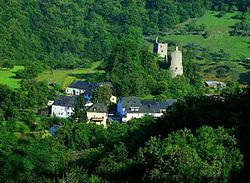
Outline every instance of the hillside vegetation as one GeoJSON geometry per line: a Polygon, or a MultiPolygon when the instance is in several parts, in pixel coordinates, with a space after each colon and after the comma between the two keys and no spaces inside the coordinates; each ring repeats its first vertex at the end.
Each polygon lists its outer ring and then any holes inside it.
{"type": "Polygon", "coordinates": [[[200,35],[169,35],[162,38],[164,40],[170,40],[175,42],[181,45],[186,45],[190,43],[193,43],[209,49],[210,50],[216,52],[220,51],[222,49],[226,53],[230,55],[230,60],[238,60],[249,56],[250,37],[230,36],[229,32],[232,28],[229,28],[241,20],[235,19],[234,18],[238,13],[227,13],[221,18],[217,17],[219,12],[214,11],[210,11],[203,16],[194,21],[199,25],[204,24],[209,35],[207,39],[200,35]]]}

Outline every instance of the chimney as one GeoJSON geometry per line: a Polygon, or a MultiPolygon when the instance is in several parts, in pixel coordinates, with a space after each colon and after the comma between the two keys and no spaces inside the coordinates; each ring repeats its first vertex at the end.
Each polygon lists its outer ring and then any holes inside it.
{"type": "Polygon", "coordinates": [[[158,43],[158,37],[156,37],[155,43],[158,43]]]}

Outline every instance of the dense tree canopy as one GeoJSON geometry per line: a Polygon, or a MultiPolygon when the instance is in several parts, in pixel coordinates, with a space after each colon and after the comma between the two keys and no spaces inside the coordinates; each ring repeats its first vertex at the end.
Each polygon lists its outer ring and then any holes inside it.
{"type": "Polygon", "coordinates": [[[174,26],[174,25],[187,19],[203,15],[206,10],[211,8],[217,10],[232,11],[237,9],[244,11],[248,9],[249,5],[249,1],[235,1],[195,0],[179,0],[175,1],[169,0],[142,0],[128,1],[118,0],[101,1],[97,0],[87,1],[59,1],[53,0],[49,1],[33,0],[8,1],[0,0],[0,60],[10,60],[27,61],[32,62],[37,61],[48,64],[52,67],[60,67],[71,68],[85,66],[87,58],[95,60],[107,59],[117,42],[119,35],[127,32],[126,26],[135,26],[142,30],[142,34],[146,35],[163,31],[174,26]]]}

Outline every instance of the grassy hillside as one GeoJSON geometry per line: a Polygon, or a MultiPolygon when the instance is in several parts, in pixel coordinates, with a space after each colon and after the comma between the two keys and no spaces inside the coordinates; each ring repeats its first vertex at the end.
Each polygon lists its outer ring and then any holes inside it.
{"type": "MultiPolygon", "coordinates": [[[[68,86],[72,81],[77,80],[85,80],[92,81],[98,78],[104,71],[98,69],[97,67],[100,66],[101,62],[94,62],[91,68],[78,69],[70,70],[62,69],[52,70],[48,70],[44,71],[38,75],[37,79],[41,81],[44,81],[48,83],[55,82],[60,85],[64,88],[68,86]]],[[[22,66],[16,66],[12,69],[0,69],[0,84],[4,84],[14,89],[19,88],[20,86],[19,81],[20,83],[20,79],[18,79],[14,78],[15,74],[15,72],[19,70],[25,68],[22,66]]]]}
{"type": "Polygon", "coordinates": [[[22,66],[16,66],[12,69],[0,69],[0,84],[3,84],[8,86],[14,89],[17,88],[19,88],[19,81],[20,81],[19,79],[15,79],[14,76],[15,76],[15,72],[19,70],[24,69],[24,67],[22,66]]]}
{"type": "Polygon", "coordinates": [[[235,13],[229,13],[225,14],[222,18],[217,18],[218,12],[211,11],[196,21],[197,24],[205,24],[208,32],[210,36],[206,39],[199,35],[170,35],[163,37],[163,40],[171,40],[183,45],[190,43],[194,43],[204,47],[208,48],[213,51],[218,51],[222,49],[229,54],[232,59],[239,59],[243,57],[249,57],[250,53],[249,54],[250,48],[250,37],[238,37],[229,35],[230,26],[234,25],[239,20],[231,18],[237,14],[235,13]]]}
{"type": "Polygon", "coordinates": [[[94,62],[91,68],[81,69],[68,70],[64,69],[50,70],[45,71],[38,75],[38,80],[45,81],[49,83],[54,82],[58,83],[60,85],[64,88],[68,86],[72,81],[77,80],[93,80],[97,78],[95,77],[101,76],[99,75],[105,72],[97,69],[99,68],[96,67],[100,66],[101,62],[94,62]]]}
{"type": "MultiPolygon", "coordinates": [[[[226,13],[223,17],[219,18],[218,16],[219,12],[209,11],[203,16],[197,19],[191,19],[183,23],[176,26],[176,30],[179,29],[194,20],[197,25],[205,24],[209,37],[205,38],[201,35],[194,35],[190,34],[186,35],[171,35],[171,31],[166,34],[170,34],[170,35],[160,36],[160,40],[166,42],[173,41],[178,45],[183,46],[192,43],[208,49],[213,52],[218,52],[222,49],[228,56],[225,60],[221,61],[203,60],[197,60],[196,63],[200,65],[203,77],[207,79],[217,79],[227,81],[232,81],[230,80],[238,81],[242,83],[250,83],[250,68],[249,64],[242,63],[240,60],[243,58],[250,57],[250,37],[244,37],[230,36],[229,31],[230,31],[230,27],[236,23],[241,20],[232,18],[238,13],[226,13]],[[230,68],[230,71],[223,77],[218,77],[216,74],[216,70],[220,67],[225,67],[225,66],[230,68]]],[[[153,40],[156,36],[148,38],[153,40]]]]}

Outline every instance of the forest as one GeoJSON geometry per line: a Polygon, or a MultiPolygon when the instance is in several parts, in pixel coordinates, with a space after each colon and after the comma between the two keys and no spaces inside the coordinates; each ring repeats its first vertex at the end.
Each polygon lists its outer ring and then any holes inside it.
{"type": "MultiPolygon", "coordinates": [[[[232,34],[243,36],[248,35],[248,18],[250,2],[246,0],[130,0],[79,0],[67,1],[45,0],[0,0],[0,67],[11,68],[15,65],[23,65],[24,69],[17,71],[14,77],[20,80],[20,87],[14,90],[4,85],[0,85],[0,182],[112,182],[250,182],[250,143],[249,139],[250,121],[250,88],[240,88],[239,84],[234,82],[228,84],[218,97],[205,97],[206,90],[199,69],[192,61],[198,49],[193,45],[183,46],[184,68],[184,76],[171,78],[166,63],[159,61],[158,56],[152,53],[145,40],[146,36],[159,34],[188,19],[202,16],[207,10],[217,10],[223,17],[223,13],[238,11],[242,13],[241,22],[235,25],[232,34]],[[54,100],[61,92],[60,86],[51,87],[45,82],[36,80],[37,75],[45,69],[72,69],[89,67],[94,61],[102,61],[100,68],[106,73],[96,80],[112,81],[117,96],[154,96],[154,100],[162,100],[172,98],[178,99],[178,103],[167,110],[163,117],[157,119],[147,116],[141,119],[134,119],[126,123],[114,122],[106,127],[85,122],[86,114],[82,112],[83,101],[80,101],[72,118],[64,119],[41,115],[41,111],[46,107],[48,100],[54,100]],[[59,127],[53,135],[49,131],[52,126],[59,127]]],[[[187,26],[188,31],[204,31],[205,27],[187,26]]],[[[223,57],[224,52],[212,53],[215,58],[223,57]]],[[[225,66],[218,71],[218,75],[224,75],[225,66]]],[[[204,52],[204,57],[210,57],[204,52]]]]}
{"type": "Polygon", "coordinates": [[[27,89],[22,92],[9,90],[6,86],[0,86],[0,116],[1,120],[0,127],[0,160],[1,164],[0,171],[0,182],[7,182],[243,182],[249,179],[250,162],[249,151],[250,151],[248,134],[250,124],[249,117],[250,92],[249,88],[225,94],[223,98],[199,96],[186,98],[167,110],[162,118],[154,119],[148,116],[141,119],[135,119],[125,123],[114,122],[106,128],[99,125],[88,123],[84,119],[84,113],[79,109],[74,114],[83,116],[75,121],[75,117],[67,119],[55,118],[38,115],[34,109],[42,105],[56,91],[51,91],[46,84],[38,83],[31,81],[34,85],[27,83],[21,84],[27,89]],[[51,136],[46,133],[53,124],[59,126],[55,134],[51,136]]]}

